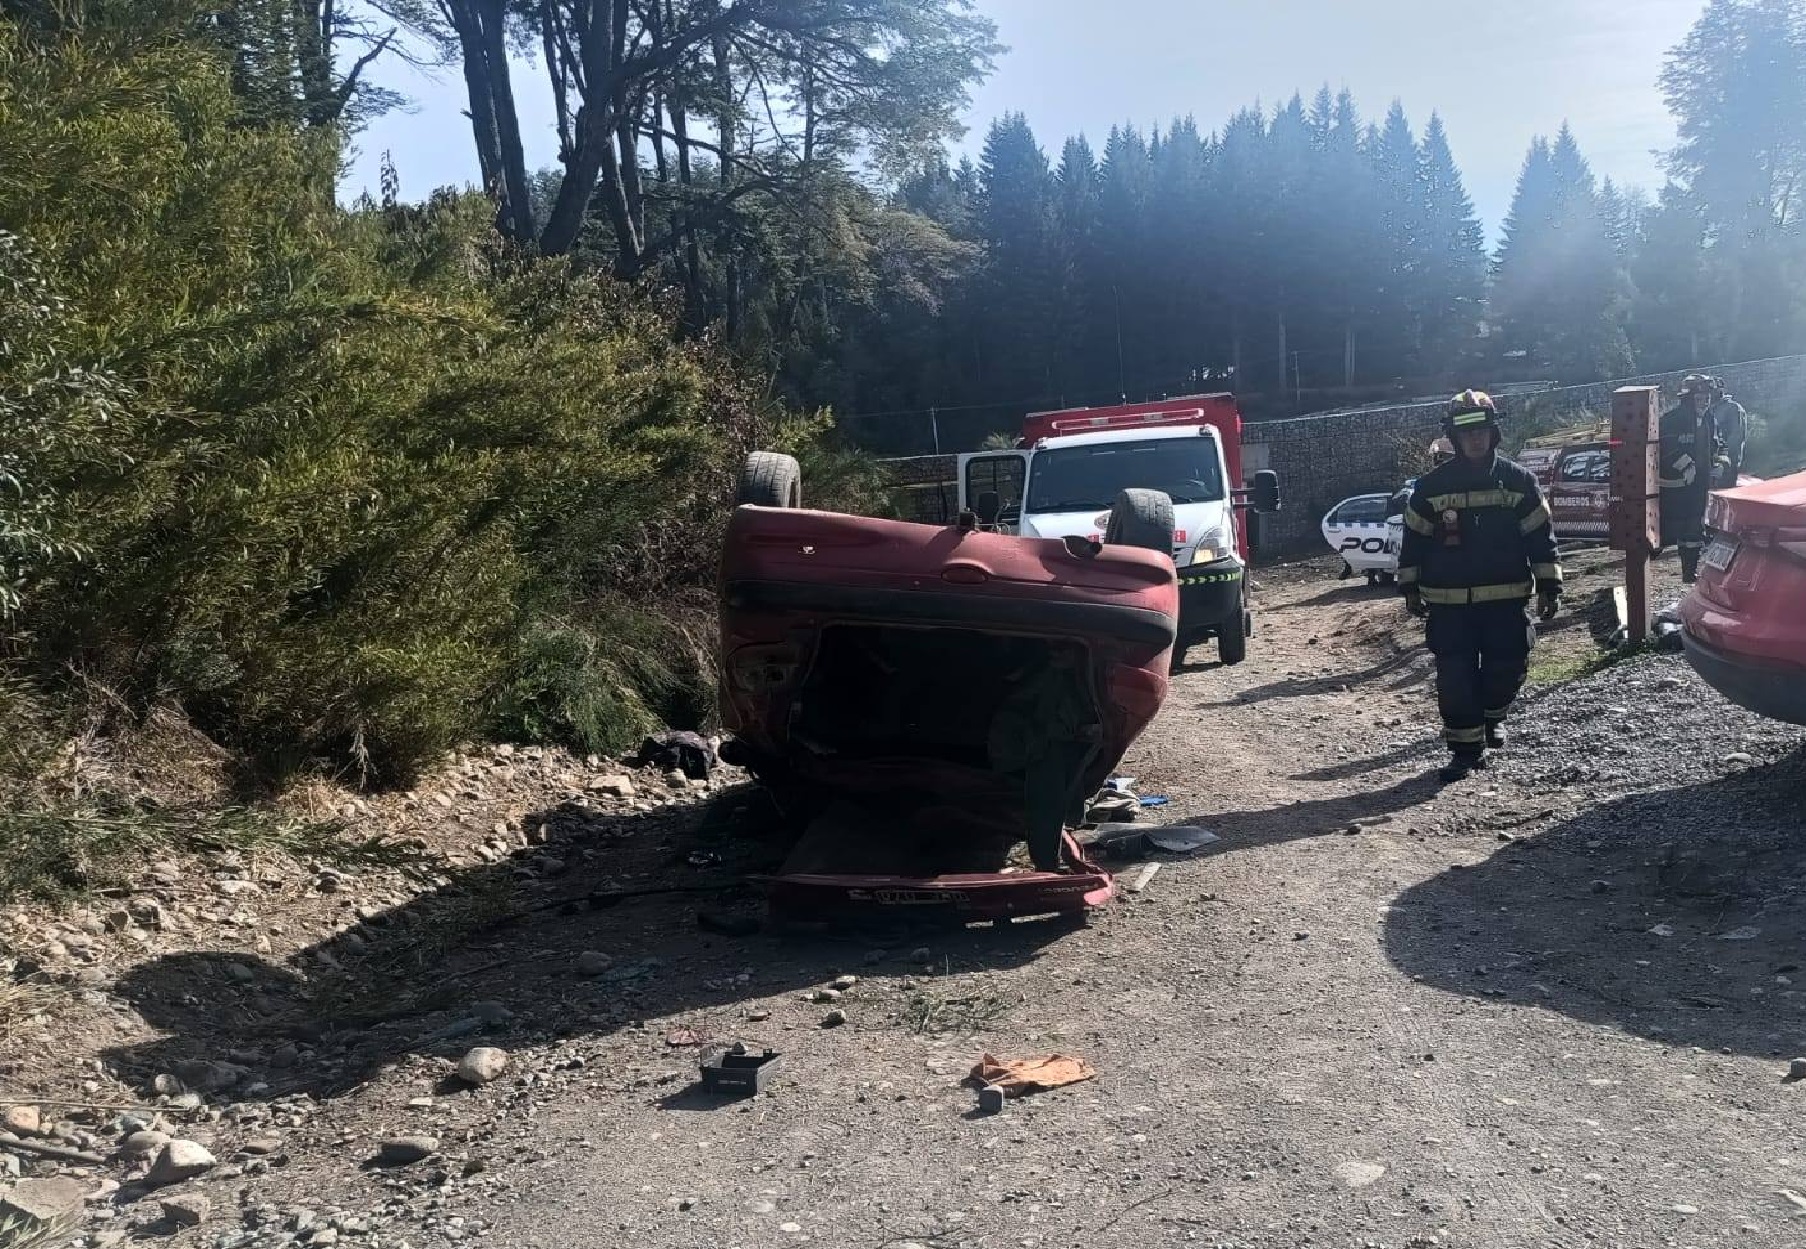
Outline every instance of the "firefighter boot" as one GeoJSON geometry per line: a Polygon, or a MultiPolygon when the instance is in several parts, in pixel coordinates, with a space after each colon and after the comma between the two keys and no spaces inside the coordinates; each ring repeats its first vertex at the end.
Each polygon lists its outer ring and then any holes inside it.
{"type": "Polygon", "coordinates": [[[1507,742],[1507,736],[1502,721],[1489,719],[1485,725],[1485,738],[1486,746],[1491,750],[1499,750],[1504,748],[1507,742]]]}
{"type": "Polygon", "coordinates": [[[1684,544],[1679,548],[1681,571],[1681,577],[1683,584],[1691,585],[1695,583],[1700,555],[1700,546],[1691,544],[1684,544]]]}
{"type": "Polygon", "coordinates": [[[1438,772],[1438,780],[1444,784],[1452,784],[1467,779],[1474,771],[1485,768],[1487,762],[1484,754],[1464,752],[1452,755],[1449,761],[1438,772]]]}

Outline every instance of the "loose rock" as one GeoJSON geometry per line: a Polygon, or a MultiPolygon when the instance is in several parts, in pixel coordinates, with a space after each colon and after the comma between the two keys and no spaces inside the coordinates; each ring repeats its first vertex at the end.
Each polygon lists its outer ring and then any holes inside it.
{"type": "Polygon", "coordinates": [[[460,1079],[471,1085],[486,1085],[500,1078],[508,1067],[508,1054],[496,1047],[477,1047],[468,1052],[459,1065],[457,1073],[460,1079]]]}
{"type": "Polygon", "coordinates": [[[579,955],[575,967],[578,975],[589,977],[600,976],[610,970],[614,961],[610,955],[596,951],[586,951],[579,955]]]}
{"type": "Polygon", "coordinates": [[[170,1144],[173,1138],[161,1131],[144,1130],[129,1134],[121,1144],[122,1151],[129,1155],[138,1156],[149,1156],[157,1153],[170,1144]]]}
{"type": "Polygon", "coordinates": [[[36,1136],[41,1130],[41,1114],[37,1106],[14,1106],[6,1109],[0,1117],[0,1127],[21,1136],[36,1136]]]}
{"type": "Polygon", "coordinates": [[[440,1144],[437,1138],[429,1136],[410,1136],[390,1139],[381,1144],[377,1159],[379,1164],[390,1166],[408,1165],[426,1160],[439,1152],[440,1144]]]}
{"type": "Polygon", "coordinates": [[[839,977],[832,982],[830,986],[833,990],[844,992],[854,987],[858,982],[859,978],[855,975],[847,974],[839,977]]]}
{"type": "Polygon", "coordinates": [[[165,1199],[160,1203],[165,1219],[179,1227],[195,1227],[206,1221],[212,1211],[209,1198],[199,1194],[185,1194],[165,1199]]]}
{"type": "Polygon", "coordinates": [[[203,1174],[217,1165],[217,1160],[205,1147],[191,1141],[173,1140],[160,1151],[147,1178],[150,1184],[160,1186],[188,1180],[203,1174]]]}
{"type": "Polygon", "coordinates": [[[822,1020],[821,1027],[832,1029],[848,1023],[848,1017],[845,1011],[837,1009],[828,1013],[822,1020]]]}
{"type": "Polygon", "coordinates": [[[47,1243],[71,1230],[80,1218],[87,1187],[79,1181],[66,1178],[21,1180],[0,1193],[0,1228],[8,1232],[8,1243],[31,1243],[40,1237],[47,1243]]]}
{"type": "Polygon", "coordinates": [[[1792,1059],[1786,1079],[1790,1082],[1796,1082],[1806,1080],[1806,1057],[1792,1059]]]}

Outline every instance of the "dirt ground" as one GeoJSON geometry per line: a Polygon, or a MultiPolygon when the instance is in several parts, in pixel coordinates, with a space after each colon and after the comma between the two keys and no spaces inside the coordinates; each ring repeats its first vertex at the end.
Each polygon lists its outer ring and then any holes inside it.
{"type": "MultiPolygon", "coordinates": [[[[636,777],[638,799],[610,798],[595,766],[551,756],[472,758],[432,789],[366,809],[366,822],[464,857],[428,888],[385,872],[326,886],[315,873],[201,864],[203,895],[245,878],[257,887],[183,909],[183,889],[161,886],[172,914],[130,942],[64,915],[57,950],[31,952],[66,988],[0,1040],[5,1099],[143,1100],[158,1073],[213,1092],[159,1100],[170,1131],[208,1145],[220,1164],[194,1185],[213,1205],[200,1229],[170,1229],[123,1163],[76,1171],[127,1183],[92,1209],[83,1244],[154,1234],[229,1249],[298,1244],[697,1248],[994,1249],[1081,1246],[1624,1247],[1806,1244],[1806,1086],[1786,1082],[1790,1058],[1806,1054],[1806,875],[1801,835],[1806,734],[1729,708],[1675,655],[1648,654],[1596,669],[1587,613],[1610,580],[1609,556],[1577,556],[1570,613],[1546,629],[1509,751],[1487,772],[1443,790],[1420,631],[1389,592],[1335,580],[1327,560],[1261,572],[1259,624],[1245,665],[1189,669],[1123,769],[1171,815],[1222,837],[1076,929],[1037,925],[937,934],[882,932],[821,941],[732,932],[757,907],[744,893],[654,896],[597,909],[557,900],[664,883],[712,889],[767,853],[728,831],[746,823],[744,792],[693,793],[636,777]],[[1077,1055],[1098,1078],[982,1113],[962,1078],[983,1053],[1077,1055]],[[721,1105],[693,1092],[697,1038],[743,1038],[785,1054],[768,1095],[721,1105]],[[485,1042],[511,1055],[503,1078],[471,1091],[446,1079],[459,1055],[485,1042]],[[435,1137],[436,1159],[391,1170],[368,1166],[381,1141],[404,1133],[435,1137]],[[837,1001],[811,1000],[841,975],[859,978],[837,1001]]],[[[69,1139],[106,1151],[123,1124],[112,1112],[69,1110],[69,1139]]]]}

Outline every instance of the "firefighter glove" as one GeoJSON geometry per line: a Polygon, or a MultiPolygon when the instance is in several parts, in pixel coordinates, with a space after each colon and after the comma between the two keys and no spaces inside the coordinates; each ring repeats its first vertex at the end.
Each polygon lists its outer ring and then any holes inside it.
{"type": "Polygon", "coordinates": [[[1427,615],[1427,609],[1424,604],[1421,589],[1415,585],[1408,585],[1403,590],[1403,596],[1406,608],[1411,615],[1421,618],[1427,615]]]}
{"type": "Polygon", "coordinates": [[[1549,583],[1538,587],[1537,593],[1538,605],[1537,615],[1540,620],[1549,621],[1557,614],[1561,595],[1561,586],[1557,583],[1549,583]]]}

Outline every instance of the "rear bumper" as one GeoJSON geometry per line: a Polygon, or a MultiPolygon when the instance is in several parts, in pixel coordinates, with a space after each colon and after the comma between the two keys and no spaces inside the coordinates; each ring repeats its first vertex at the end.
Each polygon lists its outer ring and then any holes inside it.
{"type": "Polygon", "coordinates": [[[773,919],[784,927],[832,924],[887,914],[959,924],[1058,914],[1075,915],[1107,903],[1116,893],[1112,876],[1088,861],[1068,833],[1063,838],[1069,873],[1029,872],[968,874],[925,877],[793,874],[761,878],[773,919]]]}
{"type": "Polygon", "coordinates": [[[1244,609],[1245,568],[1239,559],[1231,557],[1211,564],[1192,566],[1179,570],[1179,633],[1187,639],[1208,636],[1218,627],[1239,617],[1244,609]]]}
{"type": "Polygon", "coordinates": [[[1762,716],[1788,723],[1806,725],[1806,667],[1750,659],[1700,641],[1690,632],[1683,629],[1682,637],[1686,655],[1691,665],[1707,683],[1733,703],[1762,716]]]}
{"type": "Polygon", "coordinates": [[[1142,607],[1050,598],[934,590],[901,590],[818,583],[743,580],[727,583],[722,594],[723,611],[802,615],[895,624],[956,626],[980,630],[1109,639],[1157,652],[1172,646],[1175,635],[1173,619],[1162,612],[1142,607]]]}

